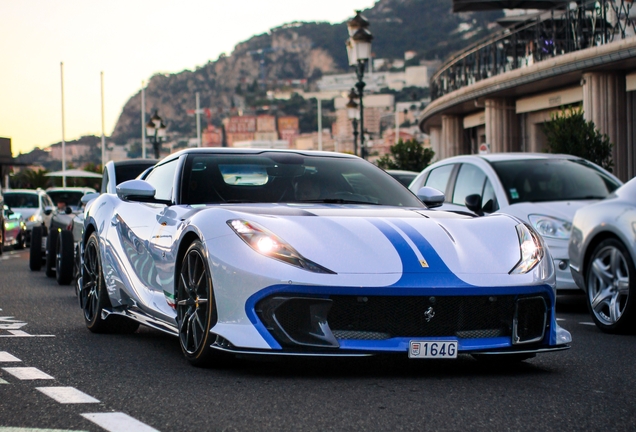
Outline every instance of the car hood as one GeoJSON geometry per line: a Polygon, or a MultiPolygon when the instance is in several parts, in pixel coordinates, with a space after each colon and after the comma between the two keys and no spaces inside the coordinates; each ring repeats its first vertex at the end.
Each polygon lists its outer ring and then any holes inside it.
{"type": "MultiPolygon", "coordinates": [[[[364,206],[265,206],[239,207],[219,213],[218,208],[214,210],[214,216],[223,226],[230,219],[241,219],[256,223],[272,232],[290,245],[306,258],[339,274],[423,273],[434,274],[494,274],[507,275],[520,259],[520,249],[515,220],[504,215],[497,215],[485,218],[473,218],[445,212],[411,209],[364,206]]],[[[211,214],[198,216],[207,219],[211,214]]],[[[230,229],[232,237],[237,235],[230,229]]]]}
{"type": "Polygon", "coordinates": [[[22,208],[16,207],[11,209],[15,212],[19,212],[25,220],[37,213],[39,209],[35,208],[22,208]]]}
{"type": "Polygon", "coordinates": [[[570,222],[572,222],[574,215],[578,209],[599,201],[600,200],[574,200],[570,201],[562,201],[540,202],[533,203],[531,202],[516,203],[501,209],[496,213],[502,213],[515,216],[529,223],[528,215],[532,214],[545,215],[553,217],[570,222]]]}

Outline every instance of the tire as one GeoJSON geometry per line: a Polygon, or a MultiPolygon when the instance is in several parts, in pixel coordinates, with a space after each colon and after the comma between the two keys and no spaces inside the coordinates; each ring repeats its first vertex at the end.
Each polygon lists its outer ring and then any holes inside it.
{"type": "Polygon", "coordinates": [[[55,277],[56,256],[57,246],[57,242],[59,235],[59,231],[56,229],[50,229],[47,237],[46,246],[46,252],[45,273],[47,277],[55,277]]]}
{"type": "Polygon", "coordinates": [[[594,250],[587,264],[585,277],[586,285],[586,297],[589,310],[597,327],[605,333],[628,333],[634,331],[636,292],[636,270],[629,253],[621,241],[612,238],[602,241],[594,250]]]}
{"type": "Polygon", "coordinates": [[[30,251],[29,264],[30,270],[35,271],[39,271],[42,266],[42,231],[43,231],[41,226],[37,226],[32,228],[31,236],[30,251]]]}
{"type": "Polygon", "coordinates": [[[59,232],[56,250],[56,268],[55,273],[56,279],[59,285],[68,285],[73,281],[74,261],[74,240],[72,232],[64,229],[63,231],[59,232]]]}
{"type": "Polygon", "coordinates": [[[21,250],[25,248],[26,246],[26,236],[25,234],[22,230],[18,235],[16,244],[14,246],[14,250],[21,250]]]}
{"type": "Polygon", "coordinates": [[[86,326],[92,333],[133,333],[139,327],[139,323],[125,317],[118,315],[110,315],[102,319],[102,311],[112,307],[107,293],[102,269],[98,238],[96,233],[92,233],[87,242],[84,253],[84,262],[82,270],[83,286],[79,293],[80,303],[83,313],[86,326]]]}
{"type": "Polygon", "coordinates": [[[186,358],[192,365],[200,367],[225,365],[228,359],[228,355],[222,352],[217,351],[210,347],[210,328],[217,322],[217,313],[210,270],[205,258],[206,254],[201,241],[194,241],[188,248],[182,261],[176,286],[176,301],[177,321],[180,345],[186,358]]]}

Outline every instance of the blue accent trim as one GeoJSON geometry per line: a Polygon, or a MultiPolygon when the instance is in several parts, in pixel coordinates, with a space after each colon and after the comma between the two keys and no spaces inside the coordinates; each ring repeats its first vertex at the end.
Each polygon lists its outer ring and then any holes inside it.
{"type": "MultiPolygon", "coordinates": [[[[246,314],[263,339],[275,350],[283,350],[281,346],[267,330],[256,314],[255,307],[260,300],[274,294],[281,293],[296,295],[307,295],[325,297],[332,295],[381,296],[454,296],[513,295],[547,295],[551,304],[549,333],[545,335],[549,345],[556,345],[556,321],[554,311],[555,299],[551,285],[500,287],[479,287],[469,286],[448,288],[444,287],[397,287],[393,286],[381,287],[355,287],[286,285],[273,285],[263,289],[249,297],[245,305],[246,314]]],[[[404,351],[397,341],[407,341],[417,339],[417,337],[410,338],[394,338],[383,341],[338,340],[342,349],[382,351],[404,351]]],[[[475,350],[499,348],[512,346],[510,338],[459,339],[459,350],[475,350]]],[[[453,339],[453,336],[439,338],[443,340],[453,339]]]]}
{"type": "Polygon", "coordinates": [[[461,339],[454,337],[417,337],[401,338],[403,337],[384,340],[377,340],[373,341],[365,340],[338,340],[341,349],[384,352],[408,352],[410,341],[414,340],[427,341],[435,340],[442,341],[452,341],[454,340],[458,342],[458,351],[472,351],[486,349],[491,349],[508,348],[512,346],[510,337],[483,338],[475,339],[461,339]]]}

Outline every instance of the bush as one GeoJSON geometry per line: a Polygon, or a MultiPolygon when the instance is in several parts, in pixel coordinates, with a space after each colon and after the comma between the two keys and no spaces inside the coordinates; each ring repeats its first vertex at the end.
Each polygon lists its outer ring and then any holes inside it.
{"type": "Polygon", "coordinates": [[[378,160],[377,164],[380,168],[387,169],[396,169],[413,171],[417,172],[421,171],[429,165],[435,154],[431,148],[424,148],[423,145],[414,139],[409,140],[405,142],[401,138],[396,145],[390,146],[390,155],[385,155],[378,160]]]}
{"type": "Polygon", "coordinates": [[[548,152],[568,154],[584,158],[610,171],[612,170],[613,163],[612,158],[612,144],[607,135],[599,132],[592,121],[587,122],[584,118],[582,109],[579,107],[569,111],[569,116],[567,111],[563,109],[560,114],[552,115],[552,121],[544,123],[544,128],[548,142],[548,152]]]}

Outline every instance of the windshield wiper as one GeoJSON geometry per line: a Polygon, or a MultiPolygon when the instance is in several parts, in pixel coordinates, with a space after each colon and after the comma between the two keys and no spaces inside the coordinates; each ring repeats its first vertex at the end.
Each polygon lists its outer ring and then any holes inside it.
{"type": "Polygon", "coordinates": [[[328,198],[330,199],[307,200],[300,200],[297,202],[308,203],[316,203],[337,204],[352,204],[375,205],[381,205],[381,204],[368,201],[351,200],[338,198],[328,198]]]}

